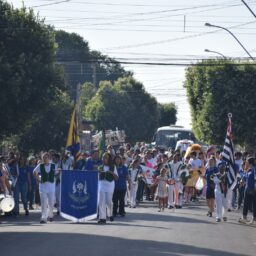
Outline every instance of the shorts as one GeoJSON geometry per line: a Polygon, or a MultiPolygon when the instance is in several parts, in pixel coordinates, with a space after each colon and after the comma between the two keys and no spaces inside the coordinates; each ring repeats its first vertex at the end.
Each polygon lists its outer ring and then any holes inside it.
{"type": "Polygon", "coordinates": [[[206,193],[206,199],[215,199],[215,196],[214,189],[210,188],[207,188],[206,193]]]}

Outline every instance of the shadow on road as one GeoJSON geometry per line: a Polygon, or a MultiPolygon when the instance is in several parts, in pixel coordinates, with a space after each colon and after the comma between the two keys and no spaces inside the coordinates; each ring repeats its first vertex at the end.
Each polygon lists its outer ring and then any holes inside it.
{"type": "Polygon", "coordinates": [[[209,249],[195,246],[169,242],[147,241],[142,239],[140,240],[135,240],[119,238],[108,236],[104,236],[104,227],[102,227],[102,235],[75,234],[62,233],[30,232],[5,232],[1,234],[1,252],[9,253],[7,255],[14,255],[25,256],[29,255],[46,256],[44,255],[52,256],[56,255],[65,256],[86,256],[97,256],[101,255],[108,256],[129,256],[138,255],[142,256],[171,255],[175,256],[188,255],[236,256],[249,256],[244,254],[223,251],[219,249],[209,249]],[[10,242],[14,244],[11,247],[10,242]]]}
{"type": "MultiPolygon", "coordinates": [[[[179,223],[177,222],[184,223],[196,223],[213,224],[212,222],[201,219],[197,219],[193,217],[172,215],[167,209],[165,213],[148,213],[130,212],[124,217],[116,217],[114,222],[112,224],[123,226],[150,227],[155,228],[166,229],[170,229],[161,226],[151,225],[147,225],[151,222],[172,222],[179,223]],[[137,224],[133,224],[138,221],[143,221],[143,223],[137,224]]],[[[2,220],[1,226],[41,226],[40,221],[40,212],[34,212],[27,216],[21,215],[15,218],[11,216],[7,217],[1,217],[1,222],[2,220]]],[[[54,216],[54,223],[60,222],[61,224],[66,223],[74,224],[70,221],[68,221],[59,216],[54,216]]],[[[93,225],[97,222],[93,221],[92,222],[88,222],[85,224],[93,225]]]]}
{"type": "Polygon", "coordinates": [[[203,220],[204,219],[196,219],[191,217],[183,216],[176,216],[172,215],[172,212],[168,212],[168,210],[166,210],[166,213],[168,214],[155,213],[143,213],[133,212],[135,213],[129,212],[125,221],[130,222],[141,220],[144,221],[156,221],[171,222],[194,223],[199,223],[212,224],[212,222],[203,220]]]}

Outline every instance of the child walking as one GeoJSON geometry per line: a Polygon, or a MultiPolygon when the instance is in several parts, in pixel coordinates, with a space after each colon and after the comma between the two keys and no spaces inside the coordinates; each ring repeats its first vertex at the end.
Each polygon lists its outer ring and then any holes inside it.
{"type": "Polygon", "coordinates": [[[167,205],[168,193],[167,188],[167,184],[168,178],[166,174],[167,174],[167,170],[164,168],[163,167],[160,171],[160,175],[156,177],[156,184],[158,184],[158,190],[157,194],[159,202],[159,210],[157,211],[161,212],[161,210],[164,211],[164,209],[167,205]]]}

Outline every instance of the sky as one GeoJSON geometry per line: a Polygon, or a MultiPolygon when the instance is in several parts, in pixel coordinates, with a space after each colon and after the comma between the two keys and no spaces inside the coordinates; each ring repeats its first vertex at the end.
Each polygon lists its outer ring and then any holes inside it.
{"type": "MultiPolygon", "coordinates": [[[[234,38],[226,30],[204,26],[206,22],[229,29],[239,40],[252,56],[256,56],[256,19],[241,0],[125,0],[26,0],[22,1],[14,0],[8,2],[19,8],[23,4],[27,7],[32,7],[39,16],[45,19],[45,23],[52,25],[57,29],[62,29],[68,32],[73,32],[77,33],[89,42],[90,49],[100,51],[120,61],[160,63],[168,63],[173,65],[164,66],[158,65],[140,65],[130,64],[122,66],[134,73],[134,77],[144,85],[145,89],[161,103],[175,103],[178,109],[178,120],[176,124],[191,128],[191,116],[184,86],[186,65],[207,58],[222,58],[220,54],[229,57],[243,58],[248,56],[247,54],[234,38]],[[205,52],[205,48],[217,52],[205,52]]],[[[244,0],[255,14],[256,12],[256,0],[244,0]]]]}

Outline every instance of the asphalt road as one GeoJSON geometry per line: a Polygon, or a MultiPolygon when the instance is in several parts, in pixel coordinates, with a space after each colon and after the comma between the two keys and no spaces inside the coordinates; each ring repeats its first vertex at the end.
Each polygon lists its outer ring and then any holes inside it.
{"type": "Polygon", "coordinates": [[[108,222],[106,225],[98,225],[95,220],[84,224],[75,224],[56,215],[54,222],[42,225],[39,223],[40,217],[39,211],[31,211],[30,216],[27,217],[22,214],[17,218],[9,217],[1,217],[0,232],[0,255],[16,256],[26,256],[30,255],[43,256],[126,256],[176,255],[174,256],[189,255],[248,256],[256,256],[256,226],[241,225],[237,221],[241,213],[230,212],[228,222],[215,223],[215,217],[211,218],[206,216],[206,211],[205,202],[194,204],[175,211],[166,209],[164,212],[157,212],[156,203],[145,202],[135,209],[126,209],[127,213],[127,217],[117,217],[113,223],[108,222]]]}

